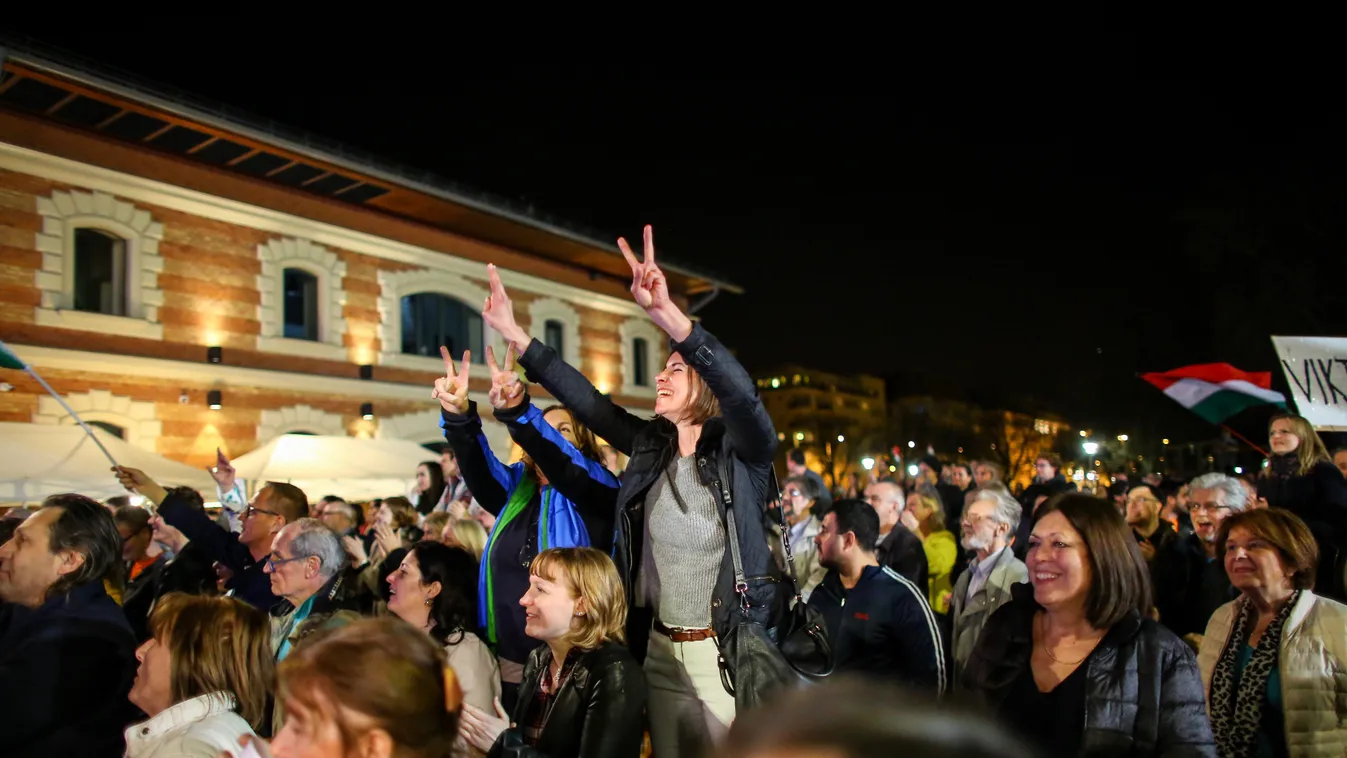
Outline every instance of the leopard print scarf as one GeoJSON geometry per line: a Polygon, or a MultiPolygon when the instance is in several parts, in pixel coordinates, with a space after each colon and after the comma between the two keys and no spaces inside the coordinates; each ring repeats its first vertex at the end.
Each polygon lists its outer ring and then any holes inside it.
{"type": "Polygon", "coordinates": [[[1267,682],[1273,668],[1277,666],[1283,626],[1302,594],[1297,590],[1267,628],[1235,685],[1237,659],[1256,621],[1256,608],[1246,599],[1241,599],[1237,608],[1238,620],[1214,669],[1211,684],[1211,720],[1220,758],[1250,758],[1256,749],[1258,732],[1266,699],[1267,682]]]}

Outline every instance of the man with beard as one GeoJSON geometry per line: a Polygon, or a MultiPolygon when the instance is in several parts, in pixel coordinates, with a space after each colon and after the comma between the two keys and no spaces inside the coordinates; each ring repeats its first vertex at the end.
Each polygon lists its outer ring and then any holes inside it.
{"type": "Polygon", "coordinates": [[[1008,544],[1020,521],[1022,510],[1019,504],[1006,493],[990,489],[975,491],[963,517],[961,528],[961,547],[976,553],[976,559],[958,580],[953,591],[951,606],[953,634],[952,648],[957,682],[963,665],[968,659],[987,619],[1003,604],[1011,599],[1011,585],[1028,582],[1027,566],[1015,557],[1008,544]]]}
{"type": "Polygon", "coordinates": [[[1194,479],[1189,486],[1189,507],[1194,529],[1193,534],[1173,540],[1164,550],[1157,553],[1153,566],[1156,606],[1162,623],[1195,649],[1200,645],[1207,623],[1217,608],[1235,598],[1237,594],[1230,582],[1222,562],[1217,559],[1217,538],[1221,522],[1231,514],[1245,511],[1249,495],[1244,485],[1236,479],[1219,473],[1210,473],[1194,479]]]}
{"type": "Polygon", "coordinates": [[[821,612],[827,626],[837,671],[879,677],[939,696],[944,692],[948,675],[938,622],[927,601],[926,590],[891,569],[880,566],[873,547],[878,539],[879,517],[871,506],[860,500],[846,499],[835,501],[815,539],[821,564],[829,570],[809,600],[809,605],[821,612]]]}

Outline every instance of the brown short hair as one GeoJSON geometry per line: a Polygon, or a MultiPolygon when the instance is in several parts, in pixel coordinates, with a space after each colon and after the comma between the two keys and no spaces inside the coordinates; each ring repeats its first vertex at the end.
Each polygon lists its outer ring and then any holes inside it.
{"type": "Polygon", "coordinates": [[[531,563],[529,574],[553,581],[564,578],[578,598],[585,600],[585,615],[574,618],[569,641],[574,647],[591,650],[607,639],[625,643],[625,628],[627,612],[626,594],[614,563],[606,554],[594,548],[553,548],[538,554],[531,563]]]}
{"type": "Polygon", "coordinates": [[[1047,461],[1055,470],[1059,472],[1063,464],[1061,457],[1057,453],[1050,451],[1039,454],[1035,457],[1035,461],[1042,460],[1047,461]]]}
{"type": "Polygon", "coordinates": [[[263,723],[274,676],[274,655],[271,647],[270,622],[267,614],[235,598],[197,596],[174,592],[161,597],[149,621],[149,631],[158,644],[166,646],[170,654],[170,692],[174,704],[196,697],[221,691],[234,695],[237,713],[257,730],[263,723]]]}
{"type": "Polygon", "coordinates": [[[443,648],[426,633],[393,616],[360,620],[339,628],[317,632],[305,644],[296,648],[278,667],[280,698],[322,713],[336,724],[343,740],[343,754],[349,753],[361,736],[342,715],[343,707],[359,713],[392,738],[398,758],[438,758],[449,754],[457,736],[462,703],[461,685],[446,660],[443,648]]]}
{"type": "Polygon", "coordinates": [[[1278,550],[1285,568],[1291,572],[1292,583],[1295,588],[1310,590],[1314,588],[1319,558],[1318,544],[1306,523],[1288,510],[1277,508],[1247,510],[1229,515],[1220,524],[1216,542],[1217,558],[1224,564],[1226,553],[1226,544],[1230,531],[1235,528],[1243,528],[1258,538],[1269,542],[1278,550]]]}
{"type": "Polygon", "coordinates": [[[705,380],[690,364],[686,364],[689,378],[689,384],[692,394],[686,411],[688,424],[701,425],[710,419],[721,415],[721,408],[718,400],[705,380]]]}
{"type": "Polygon", "coordinates": [[[422,528],[426,538],[438,542],[441,534],[444,528],[448,523],[449,519],[449,513],[442,511],[428,514],[423,521],[422,528]]]}
{"type": "Polygon", "coordinates": [[[542,410],[542,416],[557,410],[565,411],[569,416],[576,439],[575,446],[582,456],[590,460],[602,463],[602,456],[600,446],[594,433],[585,425],[579,419],[576,415],[563,405],[559,404],[553,404],[542,410]]]}
{"type": "Polygon", "coordinates": [[[1152,603],[1149,570],[1131,530],[1122,516],[1110,501],[1078,493],[1062,493],[1048,500],[1034,514],[1034,524],[1051,512],[1060,512],[1080,535],[1086,544],[1092,577],[1085,604],[1086,618],[1096,630],[1110,628],[1134,610],[1144,616],[1150,611],[1152,603]]]}
{"type": "Polygon", "coordinates": [[[265,486],[273,491],[270,500],[271,507],[284,518],[287,524],[292,523],[309,515],[309,506],[307,497],[301,489],[289,483],[273,482],[267,482],[265,486]]]}
{"type": "Polygon", "coordinates": [[[397,531],[407,527],[416,526],[418,519],[418,515],[408,499],[402,496],[394,496],[383,500],[381,504],[389,507],[393,517],[392,529],[397,531]]]}

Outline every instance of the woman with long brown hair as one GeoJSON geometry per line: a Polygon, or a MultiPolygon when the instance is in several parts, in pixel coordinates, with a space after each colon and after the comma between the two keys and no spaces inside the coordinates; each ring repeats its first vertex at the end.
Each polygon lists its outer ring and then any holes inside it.
{"type": "Polygon", "coordinates": [[[1319,550],[1319,563],[1316,585],[1320,594],[1339,600],[1347,599],[1343,578],[1343,553],[1338,543],[1347,537],[1347,481],[1333,464],[1324,444],[1307,419],[1293,414],[1277,414],[1269,423],[1269,440],[1272,456],[1257,485],[1257,495],[1267,506],[1289,510],[1305,522],[1314,536],[1319,550]]]}
{"type": "Polygon", "coordinates": [[[195,596],[172,592],[160,599],[149,621],[150,638],[137,649],[138,671],[128,698],[151,718],[125,730],[128,758],[162,756],[213,758],[225,750],[237,749],[239,738],[260,728],[265,717],[274,671],[269,619],[265,613],[235,598],[195,596]]]}
{"type": "MultiPolygon", "coordinates": [[[[608,553],[612,546],[613,516],[610,498],[568,496],[554,487],[547,474],[527,456],[512,465],[503,464],[489,447],[475,403],[467,398],[472,355],[465,351],[458,372],[446,349],[442,349],[447,375],[437,380],[432,394],[442,405],[441,426],[475,501],[496,518],[479,565],[478,603],[480,628],[500,660],[503,696],[507,709],[512,708],[527,657],[536,645],[524,632],[525,614],[518,601],[529,588],[528,567],[534,556],[549,548],[594,546],[608,553]]],[[[559,453],[592,476],[596,486],[618,491],[618,479],[602,465],[596,437],[564,407],[553,406],[540,410],[528,404],[530,423],[559,453]]],[[[504,405],[506,385],[497,379],[513,372],[513,348],[507,351],[504,369],[497,365],[492,349],[486,349],[493,380],[492,405],[504,405]]]]}

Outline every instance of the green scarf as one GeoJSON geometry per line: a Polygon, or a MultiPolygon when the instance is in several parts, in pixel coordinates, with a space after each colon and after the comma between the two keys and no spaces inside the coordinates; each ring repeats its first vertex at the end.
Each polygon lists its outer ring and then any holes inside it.
{"type": "Polygon", "coordinates": [[[511,494],[503,511],[491,533],[481,566],[485,579],[485,613],[486,621],[484,625],[489,644],[497,645],[496,617],[494,601],[494,575],[491,558],[496,544],[496,538],[528,505],[536,489],[536,482],[526,473],[511,494]]]}

